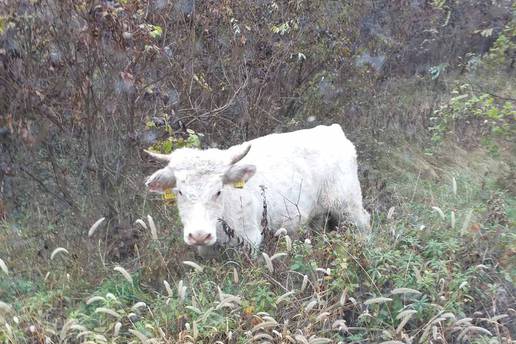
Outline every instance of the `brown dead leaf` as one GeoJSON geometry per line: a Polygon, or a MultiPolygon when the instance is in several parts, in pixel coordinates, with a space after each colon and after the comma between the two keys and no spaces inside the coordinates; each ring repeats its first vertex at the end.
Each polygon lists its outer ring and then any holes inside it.
{"type": "Polygon", "coordinates": [[[469,232],[475,234],[480,233],[480,228],[481,230],[480,224],[476,223],[475,223],[471,225],[468,229],[469,232]]]}

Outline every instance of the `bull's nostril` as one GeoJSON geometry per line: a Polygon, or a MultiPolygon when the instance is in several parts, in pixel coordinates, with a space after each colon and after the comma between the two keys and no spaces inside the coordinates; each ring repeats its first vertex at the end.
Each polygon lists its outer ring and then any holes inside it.
{"type": "Polygon", "coordinates": [[[210,233],[205,233],[202,232],[198,233],[189,233],[188,236],[188,240],[191,244],[198,245],[204,245],[208,243],[213,237],[214,236],[210,233]]]}

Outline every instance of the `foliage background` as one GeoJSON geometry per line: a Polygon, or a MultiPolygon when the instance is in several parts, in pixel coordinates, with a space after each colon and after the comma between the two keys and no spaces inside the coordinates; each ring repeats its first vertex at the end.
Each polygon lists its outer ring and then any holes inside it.
{"type": "MultiPolygon", "coordinates": [[[[359,150],[361,179],[368,209],[374,214],[378,234],[394,230],[385,217],[390,209],[406,207],[398,227],[414,227],[423,208],[439,207],[450,199],[434,195],[434,187],[444,187],[453,177],[472,184],[469,201],[479,202],[477,221],[483,228],[503,233],[514,225],[514,142],[515,6],[508,0],[301,1],[256,1],[132,0],[106,1],[0,0],[0,218],[4,221],[0,237],[0,258],[9,263],[10,277],[1,283],[0,299],[9,301],[38,290],[42,300],[52,296],[53,310],[35,316],[29,306],[27,323],[40,322],[42,339],[50,322],[57,332],[82,293],[91,293],[95,285],[110,279],[113,264],[123,264],[147,286],[138,297],[147,297],[162,286],[163,279],[178,280],[186,276],[181,262],[194,254],[177,240],[180,227],[173,211],[146,194],[142,179],[156,167],[141,151],[153,145],[165,151],[182,144],[223,147],[266,134],[338,122],[359,150]],[[161,227],[159,246],[135,220],[151,213],[161,227]],[[105,216],[103,231],[92,240],[86,234],[93,221],[105,216]],[[66,247],[70,258],[55,264],[49,258],[56,247],[66,247]],[[420,200],[406,186],[427,183],[420,200]],[[63,275],[78,281],[65,289],[63,275]],[[499,213],[502,217],[488,226],[484,222],[499,213]]],[[[500,241],[491,238],[485,249],[496,261],[514,253],[513,238],[500,241]]],[[[467,219],[466,198],[448,207],[467,219]]],[[[418,337],[429,315],[413,326],[412,336],[418,337]]],[[[465,255],[457,254],[463,264],[457,274],[472,264],[465,255]]],[[[493,274],[492,281],[506,280],[507,273],[493,274]]],[[[387,242],[385,252],[395,252],[397,243],[387,242]]],[[[512,283],[503,288],[513,303],[512,283]]],[[[372,266],[387,258],[369,256],[372,266]]],[[[443,255],[444,247],[421,259],[443,255]]],[[[286,267],[304,268],[306,262],[294,262],[286,267]]],[[[324,256],[321,261],[338,261],[343,257],[324,256]]],[[[447,238],[457,235],[445,225],[447,238]]],[[[364,333],[364,338],[380,338],[375,334],[364,333]]],[[[169,328],[170,335],[179,333],[178,328],[169,328]]],[[[395,267],[401,257],[387,263],[395,267]]],[[[465,316],[479,310],[472,306],[465,316]]],[[[376,284],[376,294],[385,287],[376,284]]],[[[418,241],[428,238],[414,234],[418,241]]],[[[299,249],[298,256],[309,254],[299,249]]]]}

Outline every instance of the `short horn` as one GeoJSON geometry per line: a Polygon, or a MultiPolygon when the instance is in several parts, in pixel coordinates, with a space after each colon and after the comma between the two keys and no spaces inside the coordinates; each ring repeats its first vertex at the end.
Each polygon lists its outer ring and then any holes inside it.
{"type": "Polygon", "coordinates": [[[247,155],[251,148],[251,144],[248,144],[243,151],[240,152],[236,154],[231,158],[230,165],[232,165],[238,162],[244,158],[247,155]]]}
{"type": "Polygon", "coordinates": [[[153,152],[148,150],[144,150],[145,152],[155,159],[163,161],[170,161],[170,155],[166,154],[162,154],[153,152]]]}

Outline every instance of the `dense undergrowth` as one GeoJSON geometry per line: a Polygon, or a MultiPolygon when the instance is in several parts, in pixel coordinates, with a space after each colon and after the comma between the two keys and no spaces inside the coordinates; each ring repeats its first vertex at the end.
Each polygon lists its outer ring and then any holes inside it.
{"type": "Polygon", "coordinates": [[[516,192],[514,180],[516,8],[510,1],[258,1],[250,0],[209,2],[179,1],[24,1],[5,0],[0,8],[0,264],[0,342],[11,343],[447,343],[512,343],[515,336],[516,192]],[[296,237],[288,237],[279,228],[272,228],[262,252],[255,256],[227,250],[218,260],[203,260],[182,241],[176,209],[143,191],[143,178],[153,166],[140,153],[150,147],[167,152],[183,145],[224,147],[264,134],[338,122],[358,148],[360,177],[367,206],[372,214],[373,232],[370,238],[359,237],[352,226],[343,225],[337,230],[302,227],[296,237]]]}
{"type": "MultiPolygon", "coordinates": [[[[383,152],[388,158],[381,159],[382,173],[393,177],[382,192],[390,195],[391,205],[387,211],[374,213],[373,235],[367,239],[356,236],[352,228],[341,228],[337,231],[303,230],[298,238],[290,238],[280,231],[269,239],[262,255],[257,258],[231,252],[219,260],[205,261],[191,254],[178,258],[178,250],[184,244],[163,233],[164,223],[139,222],[141,233],[135,258],[120,265],[103,263],[103,247],[90,251],[90,259],[100,267],[94,280],[88,280],[80,267],[75,266],[73,249],[55,251],[28,265],[16,259],[15,249],[3,240],[1,250],[10,257],[0,280],[1,313],[3,318],[0,335],[3,341],[12,343],[67,342],[122,343],[126,342],[199,343],[236,343],[259,342],[295,343],[366,342],[410,343],[509,343],[514,333],[514,246],[516,242],[514,205],[516,201],[508,190],[511,162],[504,159],[512,152],[503,150],[501,158],[494,158],[483,149],[468,153],[454,146],[454,153],[441,151],[430,158],[414,150],[393,150],[383,152]]],[[[101,224],[88,239],[88,228],[83,233],[85,240],[96,241],[105,234],[101,224]]],[[[1,231],[2,238],[13,236],[13,224],[3,224],[1,231]]],[[[379,193],[370,197],[382,197],[379,193]]]]}

